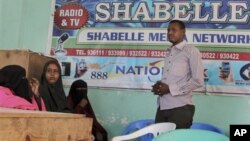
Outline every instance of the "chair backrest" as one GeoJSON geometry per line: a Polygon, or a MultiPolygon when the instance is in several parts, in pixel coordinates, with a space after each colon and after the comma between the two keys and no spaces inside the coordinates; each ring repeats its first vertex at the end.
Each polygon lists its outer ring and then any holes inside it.
{"type": "Polygon", "coordinates": [[[229,141],[229,138],[227,136],[210,131],[206,130],[187,129],[186,129],[178,129],[165,133],[162,134],[153,139],[153,141],[229,141]]]}
{"type": "Polygon", "coordinates": [[[221,134],[225,135],[224,131],[218,127],[217,127],[214,125],[206,123],[197,122],[193,122],[192,126],[189,128],[194,129],[196,129],[207,130],[215,132],[221,134]]]}
{"type": "Polygon", "coordinates": [[[112,141],[120,141],[133,139],[137,138],[146,134],[153,134],[153,137],[155,137],[161,134],[161,133],[174,130],[176,128],[176,124],[167,122],[163,123],[158,123],[152,124],[136,131],[132,133],[125,135],[117,136],[112,139],[112,141]]]}
{"type": "Polygon", "coordinates": [[[127,127],[122,131],[121,135],[125,135],[140,129],[145,127],[147,126],[155,123],[155,120],[151,119],[144,119],[140,120],[134,121],[130,123],[129,123],[127,127]]]}
{"type": "MultiPolygon", "coordinates": [[[[121,134],[122,135],[126,135],[131,133],[135,131],[143,128],[150,125],[155,123],[155,120],[153,119],[143,119],[141,120],[137,120],[130,123],[128,125],[123,131],[121,134]]],[[[153,137],[153,135],[151,134],[148,134],[144,135],[140,137],[140,141],[151,141],[153,137]]]]}

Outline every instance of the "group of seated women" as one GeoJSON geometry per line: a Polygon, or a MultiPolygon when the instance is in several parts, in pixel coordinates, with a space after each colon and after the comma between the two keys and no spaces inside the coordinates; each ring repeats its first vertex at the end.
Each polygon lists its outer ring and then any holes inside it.
{"type": "Polygon", "coordinates": [[[82,80],[75,80],[71,86],[70,91],[67,98],[63,88],[61,73],[61,69],[59,64],[57,60],[52,60],[47,62],[44,66],[43,71],[41,75],[41,79],[40,83],[35,77],[30,80],[26,79],[26,72],[24,68],[18,65],[9,65],[4,67],[0,69],[0,107],[13,108],[23,109],[30,110],[35,110],[57,112],[71,113],[84,114],[88,117],[93,118],[93,125],[92,132],[95,141],[107,141],[108,139],[106,130],[101,126],[97,120],[89,100],[87,96],[87,91],[88,87],[86,82],[82,80]]]}

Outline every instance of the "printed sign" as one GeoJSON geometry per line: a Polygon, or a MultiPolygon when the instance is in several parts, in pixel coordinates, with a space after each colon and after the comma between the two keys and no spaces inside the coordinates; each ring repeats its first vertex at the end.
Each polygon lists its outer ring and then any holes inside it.
{"type": "Polygon", "coordinates": [[[141,1],[137,0],[131,1],[120,0],[120,1],[109,0],[105,1],[97,0],[56,0],[51,54],[61,62],[63,79],[65,85],[70,85],[75,79],[83,79],[88,82],[89,86],[112,88],[141,89],[151,89],[151,87],[156,81],[161,79],[165,54],[165,50],[172,45],[168,42],[167,31],[169,21],[176,19],[182,20],[186,25],[186,39],[188,43],[193,45],[200,49],[203,59],[204,65],[205,87],[196,91],[221,94],[250,94],[250,89],[248,88],[250,76],[249,52],[245,52],[249,48],[250,38],[249,30],[250,26],[249,19],[249,0],[219,1],[209,1],[205,0],[197,1],[192,0],[186,1],[176,1],[172,0],[164,1],[155,1],[151,0],[141,1]],[[238,49],[245,49],[243,52],[238,49]]]}

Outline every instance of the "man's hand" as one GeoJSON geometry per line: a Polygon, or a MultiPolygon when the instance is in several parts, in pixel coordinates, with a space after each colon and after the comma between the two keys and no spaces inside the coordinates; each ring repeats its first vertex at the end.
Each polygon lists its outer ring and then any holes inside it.
{"type": "Polygon", "coordinates": [[[160,81],[158,81],[152,86],[152,90],[151,91],[156,95],[157,95],[161,96],[170,92],[169,87],[168,85],[160,81]]]}

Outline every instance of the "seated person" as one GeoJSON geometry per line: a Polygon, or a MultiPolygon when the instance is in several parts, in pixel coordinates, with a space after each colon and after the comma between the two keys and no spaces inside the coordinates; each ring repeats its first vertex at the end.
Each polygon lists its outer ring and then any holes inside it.
{"type": "Polygon", "coordinates": [[[61,75],[61,69],[59,64],[57,60],[51,60],[46,63],[43,70],[41,78],[40,88],[39,90],[44,101],[46,108],[47,111],[57,112],[72,113],[72,111],[69,106],[68,107],[66,96],[63,87],[61,75]]]}
{"type": "Polygon", "coordinates": [[[45,111],[46,109],[42,99],[41,98],[38,90],[39,86],[39,82],[36,78],[32,78],[29,83],[26,77],[26,72],[24,68],[20,66],[16,65],[10,65],[3,67],[0,71],[0,107],[13,108],[23,109],[32,110],[40,110],[45,111]]]}
{"type": "Polygon", "coordinates": [[[73,82],[70,89],[69,94],[67,98],[69,105],[71,105],[74,111],[74,113],[81,114],[85,114],[87,118],[88,117],[94,118],[93,119],[93,123],[92,134],[94,135],[95,139],[95,141],[108,141],[107,132],[97,120],[94,112],[91,105],[89,100],[87,96],[87,84],[85,81],[81,80],[77,80],[73,82]]]}

